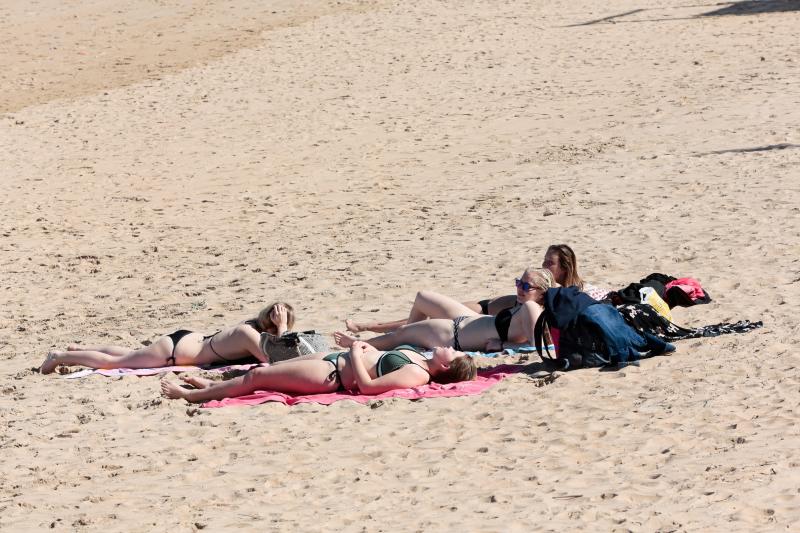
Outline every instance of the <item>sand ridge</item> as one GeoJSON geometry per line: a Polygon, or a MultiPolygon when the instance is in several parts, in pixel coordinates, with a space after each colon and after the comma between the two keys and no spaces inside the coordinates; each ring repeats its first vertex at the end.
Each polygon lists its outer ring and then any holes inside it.
{"type": "Polygon", "coordinates": [[[149,79],[159,79],[162,75],[212,61],[222,56],[260,43],[262,33],[275,28],[300,25],[326,14],[373,9],[380,4],[369,0],[325,2],[321,1],[234,2],[229,0],[136,2],[106,1],[56,2],[49,0],[36,0],[0,7],[0,29],[5,37],[0,42],[8,68],[0,76],[0,112],[9,112],[55,99],[87,95],[149,79]]]}

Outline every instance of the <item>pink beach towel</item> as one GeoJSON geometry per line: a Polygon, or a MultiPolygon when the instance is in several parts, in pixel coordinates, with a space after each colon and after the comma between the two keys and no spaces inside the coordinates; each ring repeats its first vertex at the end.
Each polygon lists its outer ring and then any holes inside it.
{"type": "Polygon", "coordinates": [[[213,408],[231,406],[255,405],[271,401],[281,402],[287,405],[293,405],[301,403],[316,403],[328,405],[341,400],[350,400],[364,404],[374,400],[388,398],[402,398],[411,400],[424,398],[466,396],[480,394],[508,376],[522,371],[523,365],[500,365],[479,371],[477,380],[443,385],[435,383],[413,388],[392,390],[378,395],[369,395],[355,394],[347,391],[334,393],[299,396],[295,396],[273,391],[258,391],[249,395],[212,401],[202,404],[202,407],[213,408]]]}
{"type": "Polygon", "coordinates": [[[258,365],[252,364],[244,365],[232,365],[210,368],[205,368],[194,366],[171,366],[151,368],[144,368],[132,369],[128,368],[106,369],[87,369],[62,375],[64,379],[75,379],[95,374],[107,377],[134,376],[146,376],[159,375],[168,372],[172,372],[177,373],[204,370],[211,372],[223,372],[231,370],[247,370],[258,365]]]}

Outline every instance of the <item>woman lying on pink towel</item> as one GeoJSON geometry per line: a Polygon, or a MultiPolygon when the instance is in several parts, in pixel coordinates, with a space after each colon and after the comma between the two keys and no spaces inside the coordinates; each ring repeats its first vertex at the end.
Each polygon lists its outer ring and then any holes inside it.
{"type": "Polygon", "coordinates": [[[347,390],[372,395],[380,394],[392,390],[421,386],[433,381],[444,383],[474,380],[478,369],[472,358],[451,348],[436,347],[433,351],[433,356],[429,359],[410,346],[400,346],[390,351],[379,351],[364,342],[354,341],[349,351],[326,354],[319,353],[276,363],[266,367],[257,367],[242,376],[221,382],[194,377],[184,377],[183,381],[195,388],[188,389],[175,382],[165,380],[161,382],[162,395],[171,399],[181,398],[194,403],[248,395],[260,390],[268,390],[298,395],[321,394],[347,390]]]}
{"type": "Polygon", "coordinates": [[[51,351],[39,369],[42,374],[52,373],[58,365],[77,365],[103,369],[126,368],[151,368],[181,365],[197,366],[221,362],[230,362],[252,356],[263,362],[268,362],[259,345],[261,332],[267,332],[280,336],[292,328],[295,322],[294,309],[288,304],[279,302],[262,309],[256,317],[218,331],[211,335],[181,329],[160,338],[148,346],[137,349],[114,346],[69,346],[66,351],[51,351]]]}

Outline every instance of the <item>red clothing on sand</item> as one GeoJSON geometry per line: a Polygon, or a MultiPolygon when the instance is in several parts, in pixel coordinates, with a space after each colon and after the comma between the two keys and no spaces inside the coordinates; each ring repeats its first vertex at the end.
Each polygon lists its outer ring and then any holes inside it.
{"type": "Polygon", "coordinates": [[[670,282],[665,285],[665,289],[668,290],[673,287],[677,287],[684,291],[692,300],[703,298],[705,294],[699,281],[693,278],[681,278],[670,282]]]}

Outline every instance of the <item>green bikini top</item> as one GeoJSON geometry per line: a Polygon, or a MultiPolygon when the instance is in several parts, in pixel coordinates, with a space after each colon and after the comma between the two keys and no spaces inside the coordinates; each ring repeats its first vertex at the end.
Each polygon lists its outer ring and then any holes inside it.
{"type": "Polygon", "coordinates": [[[405,354],[400,350],[409,350],[422,355],[417,349],[409,345],[401,345],[392,350],[387,351],[382,354],[376,363],[376,371],[378,377],[391,373],[409,364],[413,364],[418,366],[424,370],[429,374],[429,383],[430,381],[430,372],[424,367],[413,361],[405,354]]]}

